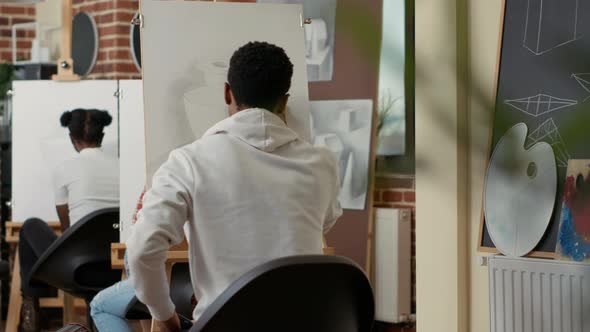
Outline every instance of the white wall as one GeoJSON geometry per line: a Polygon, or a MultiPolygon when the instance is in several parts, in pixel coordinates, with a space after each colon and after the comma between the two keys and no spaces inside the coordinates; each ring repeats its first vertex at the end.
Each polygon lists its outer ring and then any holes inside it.
{"type": "Polygon", "coordinates": [[[469,0],[468,13],[469,21],[468,25],[469,77],[469,99],[468,103],[470,135],[469,183],[470,183],[469,217],[470,289],[470,331],[485,331],[489,330],[488,285],[487,267],[478,266],[477,259],[480,255],[476,254],[482,205],[482,195],[489,145],[492,116],[495,102],[495,97],[497,54],[499,42],[502,4],[504,0],[469,0]]]}
{"type": "Polygon", "coordinates": [[[489,147],[489,138],[493,111],[497,61],[503,0],[424,0],[416,3],[416,165],[417,217],[417,314],[419,331],[485,331],[489,330],[487,267],[479,266],[477,250],[483,186],[489,147]]]}
{"type": "Polygon", "coordinates": [[[421,332],[437,331],[442,332],[467,331],[468,311],[467,235],[465,201],[466,193],[466,180],[465,175],[466,155],[460,129],[464,127],[464,107],[459,75],[464,64],[462,57],[461,40],[457,38],[457,9],[460,0],[416,0],[416,185],[416,229],[417,329],[421,332]]]}

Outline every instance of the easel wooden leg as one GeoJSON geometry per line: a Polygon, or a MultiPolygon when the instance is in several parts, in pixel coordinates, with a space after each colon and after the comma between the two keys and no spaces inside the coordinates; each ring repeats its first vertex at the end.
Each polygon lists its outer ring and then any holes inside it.
{"type": "Polygon", "coordinates": [[[141,330],[141,332],[149,332],[151,329],[151,320],[141,320],[139,323],[141,330]]]}
{"type": "Polygon", "coordinates": [[[160,332],[160,330],[158,326],[157,327],[155,319],[152,319],[151,328],[151,332],[160,332]]]}
{"type": "Polygon", "coordinates": [[[66,324],[75,322],[75,314],[74,297],[68,294],[67,294],[60,290],[60,295],[63,299],[63,309],[62,313],[63,321],[63,325],[67,325],[66,324]]]}
{"type": "Polygon", "coordinates": [[[6,326],[5,332],[17,332],[18,326],[20,319],[20,314],[22,302],[20,268],[18,250],[17,248],[14,258],[11,283],[10,296],[9,303],[6,326]]]}

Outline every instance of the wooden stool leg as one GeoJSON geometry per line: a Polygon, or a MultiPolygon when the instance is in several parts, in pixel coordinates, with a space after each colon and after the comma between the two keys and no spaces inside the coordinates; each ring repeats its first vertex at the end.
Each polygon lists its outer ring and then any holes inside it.
{"type": "Polygon", "coordinates": [[[160,332],[160,330],[158,326],[157,327],[156,322],[153,318],[152,320],[151,327],[151,332],[160,332]]]}
{"type": "Polygon", "coordinates": [[[63,318],[63,325],[76,322],[75,318],[74,305],[74,297],[68,294],[67,294],[60,290],[61,295],[63,298],[63,312],[62,310],[63,318]]]}
{"type": "Polygon", "coordinates": [[[10,296],[9,303],[6,326],[5,332],[17,332],[19,321],[20,323],[20,314],[22,302],[20,268],[18,250],[17,248],[15,255],[12,273],[10,296]]]}
{"type": "Polygon", "coordinates": [[[138,322],[141,330],[141,332],[150,332],[151,328],[151,325],[152,321],[150,320],[142,320],[138,322]]]}

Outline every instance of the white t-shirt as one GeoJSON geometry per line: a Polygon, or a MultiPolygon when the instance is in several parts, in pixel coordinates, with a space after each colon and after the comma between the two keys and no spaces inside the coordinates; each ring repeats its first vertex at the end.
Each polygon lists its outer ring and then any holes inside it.
{"type": "Polygon", "coordinates": [[[54,171],[55,205],[68,205],[69,210],[70,226],[85,216],[95,211],[105,208],[119,207],[119,163],[118,159],[108,156],[99,148],[85,148],[75,158],[68,160],[61,164],[54,171]]]}

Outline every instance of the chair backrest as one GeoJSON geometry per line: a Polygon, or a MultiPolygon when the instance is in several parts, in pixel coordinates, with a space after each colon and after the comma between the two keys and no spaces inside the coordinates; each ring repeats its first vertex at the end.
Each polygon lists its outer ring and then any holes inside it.
{"type": "MultiPolygon", "coordinates": [[[[177,263],[172,266],[170,285],[170,296],[176,308],[176,312],[186,317],[192,317],[192,312],[193,310],[191,300],[194,293],[191,282],[190,272],[188,263],[177,263]]],[[[127,306],[125,317],[130,320],[138,320],[151,319],[151,316],[147,307],[136,298],[138,297],[134,297],[127,306]]]]}
{"type": "Polygon", "coordinates": [[[250,271],[230,285],[205,311],[189,332],[253,331],[320,332],[367,332],[371,330],[374,318],[374,301],[371,286],[364,272],[353,262],[343,257],[319,256],[295,256],[273,260],[250,271]]]}
{"type": "Polygon", "coordinates": [[[45,252],[38,260],[31,272],[31,278],[41,281],[75,296],[85,298],[88,302],[101,290],[120,280],[121,271],[111,269],[110,244],[119,241],[119,208],[109,208],[96,211],[83,218],[65,231],[45,252]]]}
{"type": "Polygon", "coordinates": [[[172,266],[170,285],[170,295],[178,313],[186,317],[192,317],[192,313],[193,309],[191,300],[193,296],[194,292],[191,281],[190,271],[188,263],[177,263],[172,266]]]}
{"type": "Polygon", "coordinates": [[[0,261],[0,281],[3,281],[8,280],[8,279],[10,275],[10,267],[8,262],[6,261],[0,261]]]}

